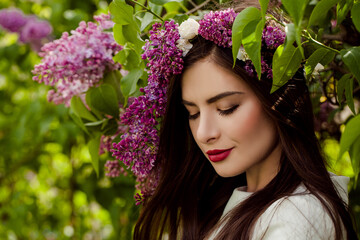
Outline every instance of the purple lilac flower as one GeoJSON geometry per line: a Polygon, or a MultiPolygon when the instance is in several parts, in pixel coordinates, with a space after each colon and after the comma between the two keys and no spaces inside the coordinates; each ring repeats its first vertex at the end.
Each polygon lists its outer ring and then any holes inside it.
{"type": "Polygon", "coordinates": [[[11,32],[19,32],[20,29],[27,23],[27,19],[21,11],[17,9],[3,9],[1,10],[0,11],[0,25],[5,29],[11,32]]]}
{"type": "Polygon", "coordinates": [[[150,32],[150,39],[145,43],[144,50],[143,59],[148,59],[149,63],[147,64],[149,77],[147,86],[140,90],[145,94],[131,100],[132,102],[124,114],[121,118],[122,123],[129,126],[129,131],[121,136],[122,141],[113,144],[113,156],[128,166],[137,178],[139,185],[136,187],[141,190],[143,197],[151,195],[157,184],[158,175],[153,168],[155,164],[156,156],[158,149],[159,138],[157,128],[159,124],[158,119],[162,117],[165,111],[166,103],[166,90],[171,76],[175,74],[180,74],[183,68],[182,51],[176,47],[176,43],[180,37],[178,31],[178,25],[173,22],[165,21],[162,26],[160,22],[155,24],[150,32]]]}
{"type": "Polygon", "coordinates": [[[263,46],[265,43],[266,47],[267,47],[271,49],[275,49],[284,43],[286,35],[282,30],[276,27],[268,26],[263,30],[262,39],[263,46]]]}
{"type": "Polygon", "coordinates": [[[141,194],[137,194],[134,196],[136,201],[136,205],[137,205],[141,204],[144,200],[145,199],[153,195],[154,192],[158,184],[159,179],[160,175],[160,168],[155,168],[150,174],[150,175],[145,178],[141,177],[138,177],[137,180],[138,184],[136,186],[137,189],[139,189],[141,194]]]}
{"type": "MultiPolygon", "coordinates": [[[[105,153],[106,152],[111,152],[113,140],[120,135],[124,134],[128,132],[128,126],[126,126],[118,122],[118,129],[116,133],[115,134],[110,136],[104,135],[101,136],[100,140],[99,155],[101,155],[105,153]]],[[[121,115],[120,116],[121,118],[121,115]]]]}
{"type": "Polygon", "coordinates": [[[232,34],[232,26],[237,14],[234,10],[229,8],[229,9],[221,11],[211,12],[205,15],[203,19],[199,21],[200,26],[198,33],[204,38],[211,41],[220,46],[227,47],[232,47],[232,42],[231,38],[232,34]]]}
{"type": "Polygon", "coordinates": [[[102,26],[109,27],[110,15],[104,14],[97,18],[99,25],[92,22],[85,23],[84,21],[80,22],[79,27],[75,30],[71,31],[71,35],[65,31],[61,38],[52,42],[48,43],[43,46],[39,55],[43,58],[41,63],[35,66],[32,72],[34,75],[33,80],[53,86],[55,89],[48,92],[48,100],[58,104],[65,103],[66,106],[69,106],[72,96],[82,94],[101,80],[106,71],[120,69],[121,66],[113,61],[113,56],[123,48],[116,43],[111,32],[106,32],[102,26]]]}

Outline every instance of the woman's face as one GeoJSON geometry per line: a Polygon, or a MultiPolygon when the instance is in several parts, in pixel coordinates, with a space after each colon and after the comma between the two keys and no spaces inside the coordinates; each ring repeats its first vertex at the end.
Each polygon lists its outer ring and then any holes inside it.
{"type": "MultiPolygon", "coordinates": [[[[274,160],[269,160],[272,153],[278,144],[276,131],[273,123],[264,112],[258,98],[243,80],[238,76],[214,63],[210,60],[205,59],[198,62],[184,72],[182,79],[182,95],[183,103],[189,113],[189,123],[191,131],[196,142],[204,154],[213,166],[216,171],[220,176],[227,177],[235,176],[252,169],[260,170],[270,165],[265,162],[274,160]]],[[[278,166],[273,166],[277,169],[278,166]]]]}

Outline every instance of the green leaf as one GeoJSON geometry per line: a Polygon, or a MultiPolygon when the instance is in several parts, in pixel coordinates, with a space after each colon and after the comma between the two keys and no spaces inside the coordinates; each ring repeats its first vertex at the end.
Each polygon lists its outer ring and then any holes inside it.
{"type": "Polygon", "coordinates": [[[349,107],[354,114],[356,114],[354,106],[353,93],[353,78],[349,78],[345,85],[345,95],[347,103],[349,107]]]}
{"type": "Polygon", "coordinates": [[[323,19],[326,15],[326,14],[333,6],[337,4],[340,0],[322,0],[318,3],[317,3],[310,16],[308,24],[308,28],[313,25],[315,25],[323,20],[323,19]]]}
{"type": "Polygon", "coordinates": [[[80,117],[79,117],[71,110],[69,113],[70,117],[72,118],[76,125],[78,125],[83,131],[89,135],[90,135],[89,131],[88,131],[80,117]]]}
{"type": "Polygon", "coordinates": [[[146,12],[144,15],[144,16],[141,22],[140,31],[142,32],[146,27],[152,23],[154,19],[154,15],[152,13],[146,12]]]}
{"type": "Polygon", "coordinates": [[[98,178],[99,176],[99,155],[100,139],[101,135],[100,133],[96,133],[94,137],[92,137],[88,143],[88,147],[90,155],[92,160],[92,164],[97,175],[98,178]]]}
{"type": "Polygon", "coordinates": [[[104,122],[101,130],[104,135],[111,136],[115,135],[118,131],[118,122],[114,119],[108,119],[108,121],[104,122]]]}
{"type": "Polygon", "coordinates": [[[353,48],[345,49],[341,50],[340,52],[342,59],[351,72],[354,74],[360,85],[360,47],[351,47],[353,48]]]}
{"type": "Polygon", "coordinates": [[[348,74],[344,74],[338,82],[337,87],[337,91],[338,101],[341,106],[343,95],[347,81],[351,78],[351,74],[349,72],[348,74]]]}
{"type": "Polygon", "coordinates": [[[358,0],[354,5],[351,10],[351,14],[352,20],[358,32],[360,32],[360,3],[358,0]]]}
{"type": "Polygon", "coordinates": [[[351,159],[352,167],[354,172],[355,178],[355,183],[357,183],[357,179],[360,172],[360,137],[358,137],[353,143],[350,148],[349,150],[349,154],[351,159]]]}
{"type": "Polygon", "coordinates": [[[123,25],[119,24],[115,24],[113,28],[114,38],[117,43],[121,45],[125,45],[127,40],[126,39],[123,34],[123,25]]]}
{"type": "Polygon", "coordinates": [[[143,73],[143,70],[141,69],[135,69],[131,71],[127,74],[127,75],[123,77],[120,83],[122,93],[123,93],[125,97],[127,97],[131,95],[131,94],[135,92],[137,83],[143,73]]]}
{"type": "Polygon", "coordinates": [[[288,24],[287,23],[285,27],[286,37],[285,42],[284,47],[285,45],[285,50],[286,50],[288,46],[292,46],[296,39],[296,32],[295,25],[292,23],[288,24]]]}
{"type": "Polygon", "coordinates": [[[149,6],[152,12],[157,13],[155,14],[161,15],[161,14],[163,10],[163,6],[161,5],[157,5],[149,1],[148,2],[149,6]]]}
{"type": "Polygon", "coordinates": [[[306,6],[307,6],[308,0],[283,0],[282,3],[285,8],[289,14],[294,24],[295,39],[301,53],[302,57],[304,57],[304,53],[301,42],[301,33],[303,29],[301,26],[302,21],[304,14],[306,6]]]}
{"type": "Polygon", "coordinates": [[[295,48],[294,46],[289,46],[285,51],[283,44],[277,48],[273,57],[273,83],[272,87],[271,92],[272,93],[285,84],[296,72],[299,69],[302,58],[299,48],[295,48]]]}
{"type": "Polygon", "coordinates": [[[163,6],[166,10],[167,13],[175,13],[175,15],[179,13],[180,11],[180,9],[182,9],[186,12],[189,10],[187,9],[183,6],[182,1],[171,1],[173,2],[169,2],[163,5],[163,6]]]}
{"type": "Polygon", "coordinates": [[[308,0],[282,0],[282,3],[285,8],[289,14],[292,19],[296,27],[300,25],[303,18],[304,13],[308,0]]]}
{"type": "Polygon", "coordinates": [[[337,14],[336,12],[337,18],[337,26],[339,26],[343,21],[346,17],[348,13],[351,9],[353,5],[353,0],[342,0],[338,3],[337,8],[337,14]]]}
{"type": "MultiPolygon", "coordinates": [[[[132,25],[124,25],[122,29],[122,31],[123,35],[127,42],[129,42],[133,44],[134,45],[134,49],[139,55],[142,51],[142,46],[144,45],[144,41],[140,38],[139,33],[136,31],[134,31],[134,24],[130,24],[132,25]]],[[[123,45],[125,45],[124,43],[123,45]]]]}
{"type": "Polygon", "coordinates": [[[91,104],[95,109],[105,114],[109,114],[115,118],[119,118],[119,107],[118,103],[115,89],[110,85],[108,84],[103,84],[97,88],[93,88],[89,90],[89,96],[91,104]]]}
{"type": "Polygon", "coordinates": [[[105,75],[103,81],[104,83],[109,84],[115,89],[117,96],[117,101],[123,103],[124,101],[124,97],[121,91],[120,84],[120,82],[122,77],[119,71],[117,70],[113,70],[115,71],[107,72],[105,75]]]}
{"type": "Polygon", "coordinates": [[[116,23],[122,25],[130,24],[130,23],[134,22],[133,17],[133,7],[127,4],[126,4],[124,0],[114,0],[110,3],[109,8],[109,9],[111,13],[114,18],[112,20],[116,23]]]}
{"type": "Polygon", "coordinates": [[[265,17],[269,3],[269,0],[259,0],[259,1],[261,8],[261,14],[264,19],[265,17]]]}
{"type": "Polygon", "coordinates": [[[237,55],[239,50],[242,43],[242,34],[244,29],[247,24],[255,20],[260,20],[261,18],[261,14],[259,10],[257,8],[253,7],[248,7],[239,13],[235,19],[232,28],[232,51],[234,63],[235,65],[237,55]]]}
{"type": "Polygon", "coordinates": [[[131,70],[135,68],[139,68],[139,66],[141,62],[141,56],[135,51],[134,46],[132,43],[128,42],[124,45],[123,44],[123,49],[117,53],[114,57],[114,61],[118,62],[122,65],[122,69],[129,70],[131,70]]]}
{"type": "Polygon", "coordinates": [[[318,63],[320,63],[324,66],[331,62],[335,56],[335,53],[327,49],[323,48],[319,48],[315,52],[314,51],[308,59],[305,64],[305,68],[306,76],[307,77],[311,75],[315,67],[318,63]]]}
{"type": "Polygon", "coordinates": [[[123,49],[117,53],[113,58],[114,62],[121,63],[119,64],[124,65],[125,61],[126,63],[126,57],[127,59],[128,52],[123,49]]]}
{"type": "Polygon", "coordinates": [[[151,3],[158,5],[163,5],[170,2],[180,2],[181,4],[182,0],[150,0],[151,3]]]}
{"type": "Polygon", "coordinates": [[[78,117],[86,119],[90,121],[98,121],[98,120],[86,107],[80,97],[76,96],[72,97],[70,106],[73,111],[78,117]]]}
{"type": "Polygon", "coordinates": [[[180,25],[181,23],[189,18],[188,15],[182,14],[178,14],[173,17],[174,21],[180,25]]]}
{"type": "Polygon", "coordinates": [[[345,129],[341,136],[340,143],[340,149],[338,157],[338,159],[340,159],[344,153],[350,149],[350,148],[360,136],[360,115],[356,115],[356,116],[349,120],[345,127],[345,129]]]}
{"type": "Polygon", "coordinates": [[[242,42],[245,50],[252,62],[256,70],[259,80],[261,77],[261,42],[262,32],[265,24],[264,21],[260,20],[254,20],[246,25],[243,31],[242,36],[242,42]]]}

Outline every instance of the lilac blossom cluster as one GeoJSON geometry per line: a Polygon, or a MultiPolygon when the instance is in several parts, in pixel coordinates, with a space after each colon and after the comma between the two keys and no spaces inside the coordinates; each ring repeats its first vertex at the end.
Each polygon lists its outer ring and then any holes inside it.
{"type": "MultiPolygon", "coordinates": [[[[99,155],[101,155],[105,153],[106,152],[111,152],[112,146],[115,138],[116,138],[120,135],[124,134],[128,132],[128,126],[124,125],[119,121],[117,123],[118,127],[116,133],[112,135],[102,135],[100,139],[99,155]]],[[[127,171],[125,170],[123,166],[121,166],[118,160],[109,160],[104,164],[106,174],[104,174],[108,177],[119,177],[120,175],[121,174],[125,176],[127,175],[127,171]]],[[[119,118],[121,118],[121,117],[123,113],[121,110],[119,118]]],[[[123,108],[122,104],[119,108],[123,108]]]]}
{"type": "MultiPolygon", "coordinates": [[[[157,185],[158,173],[158,169],[154,170],[154,166],[158,149],[159,138],[158,131],[159,120],[165,112],[166,102],[166,91],[171,76],[175,74],[180,74],[183,68],[182,51],[176,47],[176,43],[180,37],[178,30],[178,25],[173,22],[164,21],[163,25],[160,23],[155,23],[150,33],[150,39],[145,42],[143,58],[149,61],[147,65],[149,77],[147,86],[139,90],[145,94],[131,100],[131,103],[121,118],[123,124],[129,127],[128,133],[122,134],[120,143],[114,143],[112,152],[114,157],[122,162],[129,167],[136,177],[139,184],[137,187],[141,192],[143,197],[151,195],[157,185]]],[[[138,195],[137,200],[142,199],[138,195]]]]}
{"type": "Polygon", "coordinates": [[[46,44],[40,49],[43,51],[38,54],[42,57],[42,62],[36,66],[32,72],[34,75],[33,80],[53,86],[56,89],[48,91],[48,100],[58,104],[64,103],[68,107],[73,96],[80,96],[84,93],[91,87],[96,85],[103,77],[105,72],[120,69],[120,64],[114,62],[113,57],[123,48],[115,42],[112,32],[103,31],[108,28],[111,28],[114,24],[110,19],[110,14],[103,14],[95,17],[98,24],[91,22],[80,22],[79,27],[75,30],[71,31],[71,35],[65,31],[61,38],[52,42],[46,44]]]}
{"type": "MultiPolygon", "coordinates": [[[[272,59],[275,49],[285,42],[285,40],[286,34],[280,28],[272,26],[265,26],[267,27],[263,30],[262,41],[262,45],[261,68],[261,74],[267,79],[271,80],[273,76],[272,73],[272,59]]],[[[244,68],[250,76],[254,77],[257,76],[255,69],[255,68],[250,60],[247,60],[245,65],[244,68]]]]}
{"type": "Polygon", "coordinates": [[[52,32],[52,28],[50,24],[46,21],[41,20],[37,19],[37,17],[33,15],[29,16],[25,16],[20,10],[16,9],[4,9],[0,11],[0,26],[9,31],[14,32],[19,34],[19,41],[23,43],[29,43],[32,47],[36,51],[40,50],[41,46],[43,43],[43,39],[47,37],[52,32]]]}
{"type": "Polygon", "coordinates": [[[262,43],[263,47],[264,45],[268,48],[273,49],[275,49],[284,43],[286,35],[282,30],[276,27],[270,26],[265,26],[267,27],[263,30],[262,39],[262,43]]]}
{"type": "Polygon", "coordinates": [[[212,41],[219,46],[226,47],[228,48],[232,46],[232,26],[237,14],[234,10],[229,8],[229,9],[221,11],[211,12],[205,15],[203,19],[199,21],[200,26],[198,31],[201,36],[206,39],[212,41]]]}
{"type": "MultiPolygon", "coordinates": [[[[128,126],[121,124],[121,122],[118,122],[118,127],[117,132],[113,135],[102,135],[100,139],[99,155],[101,155],[105,153],[106,152],[111,152],[113,140],[120,135],[127,133],[128,129],[128,126]]],[[[119,107],[122,108],[122,107],[123,106],[119,107]]],[[[121,119],[121,114],[120,117],[121,119]]]]}
{"type": "Polygon", "coordinates": [[[109,160],[104,164],[106,174],[104,174],[108,177],[112,177],[114,178],[120,176],[120,174],[126,176],[127,174],[126,170],[121,166],[118,160],[109,160]]]}

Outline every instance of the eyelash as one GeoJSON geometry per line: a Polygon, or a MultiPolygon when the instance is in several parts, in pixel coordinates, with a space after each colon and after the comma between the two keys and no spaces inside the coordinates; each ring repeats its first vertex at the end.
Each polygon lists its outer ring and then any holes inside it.
{"type": "MultiPolygon", "coordinates": [[[[234,105],[234,106],[228,109],[224,110],[217,110],[219,111],[219,115],[224,116],[226,116],[231,114],[240,106],[238,105],[234,105]]],[[[200,114],[199,111],[198,113],[191,115],[188,116],[189,120],[193,120],[197,118],[200,114]]]]}

